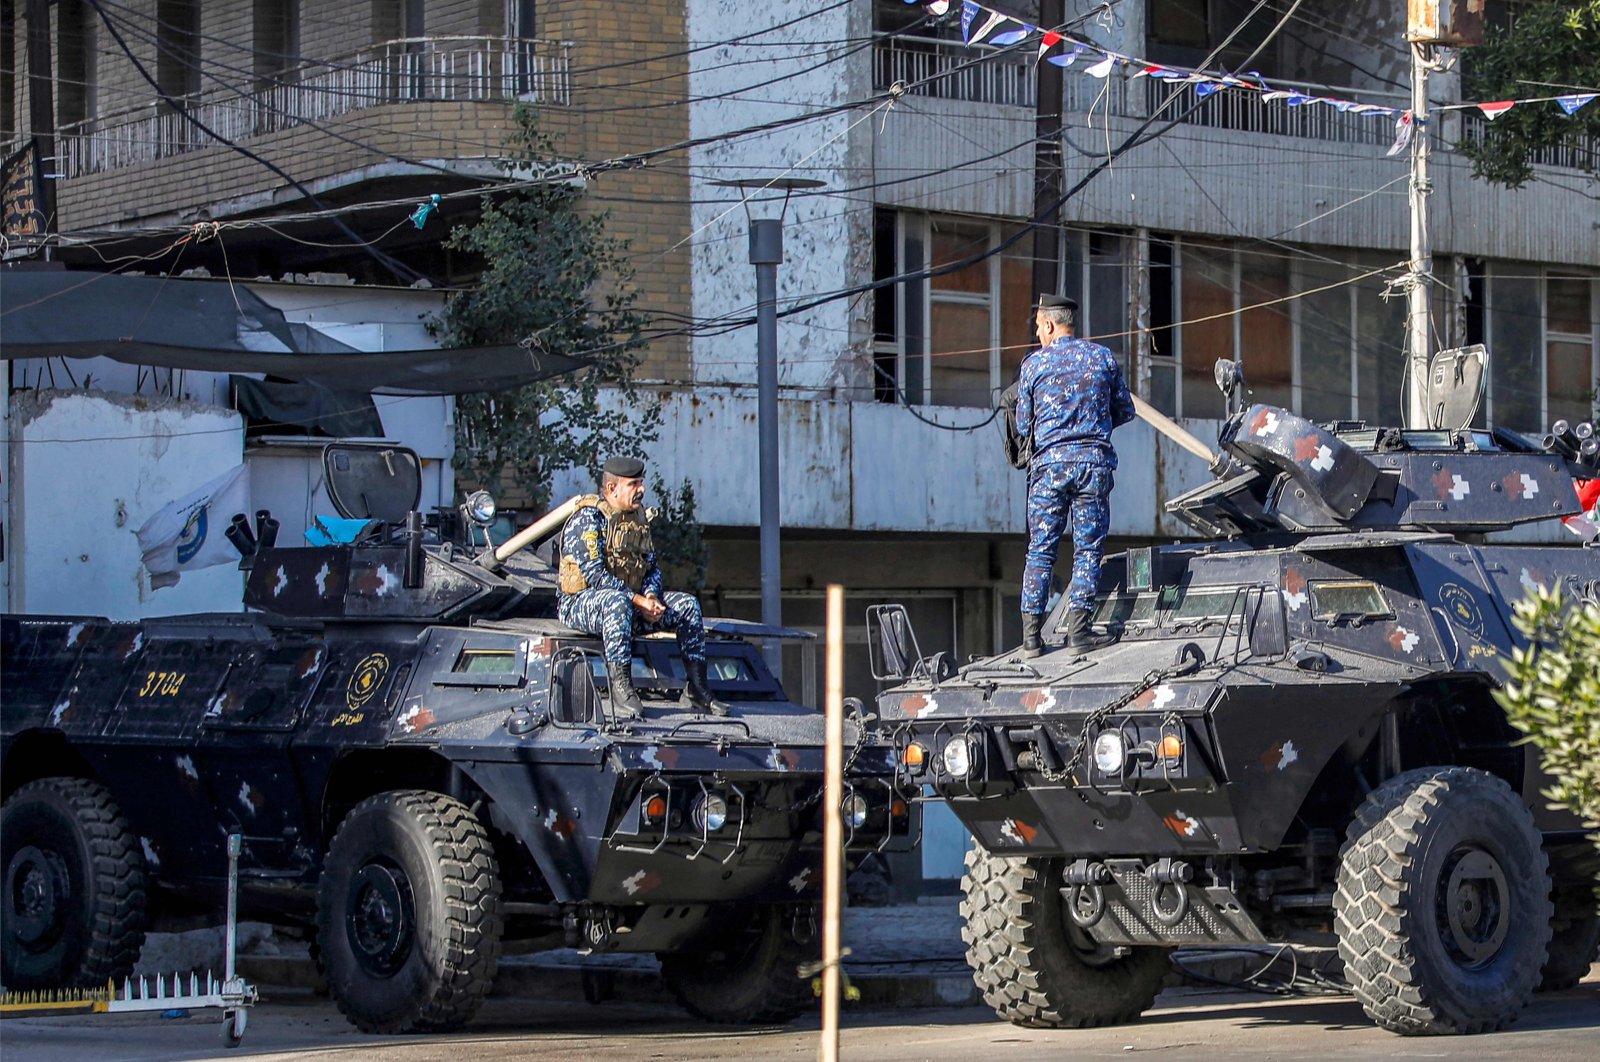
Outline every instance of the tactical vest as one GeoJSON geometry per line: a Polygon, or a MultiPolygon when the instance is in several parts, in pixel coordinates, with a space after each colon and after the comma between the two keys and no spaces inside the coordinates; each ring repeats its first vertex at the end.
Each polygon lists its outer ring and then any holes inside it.
{"type": "MultiPolygon", "coordinates": [[[[635,593],[641,592],[649,566],[649,556],[654,550],[650,529],[644,513],[638,510],[625,513],[616,511],[597,494],[581,496],[569,521],[585,508],[597,508],[605,517],[604,536],[604,558],[607,568],[635,593]]],[[[566,537],[564,526],[562,535],[563,549],[558,572],[559,587],[562,593],[575,594],[587,588],[578,559],[565,551],[566,537]]]]}

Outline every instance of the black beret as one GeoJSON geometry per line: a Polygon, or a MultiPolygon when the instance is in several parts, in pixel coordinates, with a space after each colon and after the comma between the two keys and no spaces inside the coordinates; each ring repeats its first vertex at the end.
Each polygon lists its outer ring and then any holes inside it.
{"type": "Polygon", "coordinates": [[[603,466],[603,472],[623,479],[633,479],[642,477],[645,470],[645,465],[643,461],[634,457],[619,456],[610,458],[603,466]]]}
{"type": "Polygon", "coordinates": [[[1078,311],[1078,305],[1076,301],[1066,296],[1047,294],[1040,294],[1034,308],[1036,310],[1064,309],[1076,315],[1078,311]]]}

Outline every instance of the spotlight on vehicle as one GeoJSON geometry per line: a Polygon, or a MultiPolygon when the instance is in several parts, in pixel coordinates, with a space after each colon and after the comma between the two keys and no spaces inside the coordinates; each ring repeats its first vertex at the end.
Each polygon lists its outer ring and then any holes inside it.
{"type": "Polygon", "coordinates": [[[1114,775],[1122,773],[1126,756],[1126,743],[1120,731],[1108,730],[1098,735],[1093,744],[1093,759],[1095,767],[1103,774],[1114,775]]]}
{"type": "Polygon", "coordinates": [[[695,828],[703,833],[719,831],[726,825],[728,810],[726,801],[719,793],[705,793],[697,798],[691,810],[691,819],[695,828]]]}
{"type": "Polygon", "coordinates": [[[844,799],[841,809],[843,822],[850,829],[858,829],[863,826],[867,819],[869,808],[866,799],[858,793],[852,793],[844,799]]]}
{"type": "Polygon", "coordinates": [[[497,505],[492,495],[488,491],[479,490],[471,493],[466,500],[464,507],[468,516],[472,521],[480,526],[488,526],[495,518],[497,511],[497,505]]]}
{"type": "Polygon", "coordinates": [[[967,738],[958,737],[945,744],[942,754],[942,760],[945,772],[953,779],[964,779],[971,770],[972,762],[971,750],[967,738]]]}

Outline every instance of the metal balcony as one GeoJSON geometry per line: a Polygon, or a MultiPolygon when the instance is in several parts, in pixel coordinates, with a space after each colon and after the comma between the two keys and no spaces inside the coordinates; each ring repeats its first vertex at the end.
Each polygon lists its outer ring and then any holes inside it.
{"type": "MultiPolygon", "coordinates": [[[[402,103],[523,101],[546,106],[570,103],[570,42],[494,37],[432,37],[401,39],[295,67],[245,88],[207,91],[185,99],[187,113],[224,138],[237,142],[375,107],[402,103]]],[[[157,102],[61,127],[56,137],[64,178],[99,173],[173,157],[217,145],[217,141],[165,104],[157,102]]]]}

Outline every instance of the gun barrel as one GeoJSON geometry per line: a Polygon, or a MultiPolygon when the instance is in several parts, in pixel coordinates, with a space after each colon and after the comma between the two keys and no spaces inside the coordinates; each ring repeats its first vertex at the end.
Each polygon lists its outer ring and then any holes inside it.
{"type": "Polygon", "coordinates": [[[1191,453],[1205,461],[1210,465],[1215,464],[1217,457],[1207,446],[1175,421],[1165,415],[1135,394],[1133,400],[1136,412],[1141,419],[1191,453]]]}
{"type": "Polygon", "coordinates": [[[580,496],[575,495],[514,535],[494,551],[495,561],[503,562],[528,545],[541,539],[553,531],[571,515],[580,496]]]}

